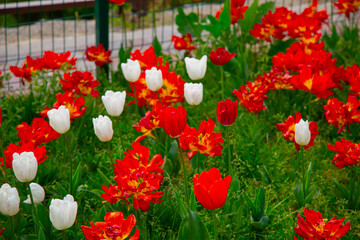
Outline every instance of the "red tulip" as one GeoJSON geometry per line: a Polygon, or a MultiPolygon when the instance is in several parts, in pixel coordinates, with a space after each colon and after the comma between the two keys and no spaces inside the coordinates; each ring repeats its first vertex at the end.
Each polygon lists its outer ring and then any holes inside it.
{"type": "Polygon", "coordinates": [[[232,58],[236,56],[236,54],[234,53],[230,53],[224,48],[217,48],[215,52],[213,49],[209,55],[209,57],[212,63],[216,65],[224,65],[229,62],[232,58]]]}
{"type": "Polygon", "coordinates": [[[228,189],[230,185],[231,181],[231,176],[228,176],[222,179],[219,169],[215,168],[213,168],[208,171],[209,172],[203,171],[200,176],[197,174],[193,176],[194,192],[198,201],[208,210],[213,210],[222,207],[225,203],[227,197],[228,189]]]}
{"type": "Polygon", "coordinates": [[[160,115],[160,125],[170,137],[176,138],[180,136],[184,130],[186,125],[187,118],[186,117],[186,111],[182,106],[178,106],[178,108],[177,108],[170,106],[166,108],[165,108],[160,115]]]}
{"type": "Polygon", "coordinates": [[[225,126],[229,126],[229,125],[233,124],[236,119],[238,112],[238,102],[237,100],[233,102],[233,101],[228,98],[228,99],[225,100],[218,103],[217,106],[217,118],[220,123],[225,126]]]}
{"type": "Polygon", "coordinates": [[[4,228],[0,230],[0,236],[1,236],[3,232],[5,229],[6,228],[4,228]]]}

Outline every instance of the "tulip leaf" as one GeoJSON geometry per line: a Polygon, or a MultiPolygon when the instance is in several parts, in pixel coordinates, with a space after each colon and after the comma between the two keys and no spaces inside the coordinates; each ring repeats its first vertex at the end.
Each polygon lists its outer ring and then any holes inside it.
{"type": "Polygon", "coordinates": [[[192,12],[189,14],[187,16],[182,8],[178,8],[178,14],[175,19],[175,21],[178,27],[177,31],[183,35],[185,35],[188,33],[199,38],[201,37],[201,33],[202,29],[200,25],[198,23],[198,16],[194,13],[192,12]]]}
{"type": "Polygon", "coordinates": [[[259,23],[261,22],[261,18],[266,14],[267,14],[269,10],[274,11],[275,7],[275,3],[270,1],[271,2],[267,2],[260,5],[257,10],[257,14],[256,18],[255,23],[259,23]]]}
{"type": "Polygon", "coordinates": [[[187,213],[186,218],[183,219],[180,225],[179,234],[177,239],[179,240],[200,239],[205,240],[209,240],[211,239],[208,230],[197,214],[196,212],[192,212],[190,208],[187,213]]]}
{"type": "Polygon", "coordinates": [[[193,190],[190,197],[190,209],[195,212],[196,212],[197,204],[196,198],[193,190]]]}
{"type": "Polygon", "coordinates": [[[270,224],[270,220],[268,216],[262,216],[260,220],[261,221],[256,222],[252,222],[251,224],[253,228],[259,231],[261,231],[265,230],[266,227],[270,224]]]}
{"type": "Polygon", "coordinates": [[[51,229],[52,231],[51,224],[49,216],[49,212],[42,204],[38,204],[37,207],[38,214],[39,220],[40,223],[42,228],[45,232],[44,233],[47,238],[50,239],[51,235],[51,229]]]}
{"type": "Polygon", "coordinates": [[[45,234],[42,228],[40,228],[38,234],[38,239],[41,240],[46,240],[45,234]]]}
{"type": "Polygon", "coordinates": [[[296,39],[289,39],[285,41],[280,40],[276,40],[272,43],[268,52],[268,56],[271,57],[275,55],[280,52],[285,52],[287,48],[289,48],[291,44],[297,41],[296,39]]]}
{"type": "Polygon", "coordinates": [[[242,34],[245,33],[245,34],[249,32],[253,27],[256,22],[257,13],[258,5],[258,0],[254,0],[254,1],[251,6],[247,9],[244,15],[244,19],[239,21],[241,28],[242,34]]]}
{"type": "Polygon", "coordinates": [[[217,38],[222,35],[221,34],[223,30],[223,28],[222,30],[223,24],[213,16],[212,15],[208,15],[207,18],[209,19],[210,23],[210,24],[205,25],[201,25],[201,27],[205,30],[209,32],[216,38],[217,38]]]}
{"type": "Polygon", "coordinates": [[[103,184],[108,186],[108,185],[113,183],[111,181],[98,167],[97,171],[99,175],[103,182],[103,184]]]}
{"type": "Polygon", "coordinates": [[[231,23],[231,15],[230,4],[230,0],[225,0],[223,9],[219,17],[220,22],[221,21],[223,29],[221,30],[230,31],[231,23]]]}
{"type": "Polygon", "coordinates": [[[300,180],[296,180],[294,189],[293,190],[294,195],[299,207],[302,207],[304,202],[304,194],[302,188],[303,190],[303,185],[301,181],[300,180]]]}
{"type": "Polygon", "coordinates": [[[153,40],[152,45],[154,47],[155,53],[157,57],[162,55],[162,47],[156,35],[153,40]]]}
{"type": "Polygon", "coordinates": [[[74,196],[79,185],[80,185],[81,177],[82,174],[80,173],[82,172],[81,167],[82,163],[80,162],[78,165],[74,175],[73,174],[72,181],[73,189],[73,193],[70,193],[74,196]]]}

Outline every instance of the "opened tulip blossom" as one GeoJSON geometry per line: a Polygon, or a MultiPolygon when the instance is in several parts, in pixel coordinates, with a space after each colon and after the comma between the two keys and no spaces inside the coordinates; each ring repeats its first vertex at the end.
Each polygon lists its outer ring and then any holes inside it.
{"type": "Polygon", "coordinates": [[[15,187],[11,188],[11,186],[7,183],[6,183],[1,186],[0,191],[0,212],[5,215],[9,216],[13,216],[17,214],[19,210],[20,200],[20,198],[17,190],[15,187]]]}
{"type": "Polygon", "coordinates": [[[146,70],[145,72],[146,78],[146,83],[148,88],[152,91],[157,91],[162,87],[163,83],[162,71],[157,69],[156,67],[152,67],[150,70],[146,70]]]}
{"type": "Polygon", "coordinates": [[[78,204],[77,203],[74,199],[72,195],[69,194],[65,196],[63,200],[59,199],[52,199],[49,208],[50,215],[50,219],[54,227],[59,230],[64,230],[71,227],[74,223],[76,218],[78,208],[78,204]]]}
{"type": "Polygon", "coordinates": [[[189,105],[198,105],[202,102],[203,98],[203,84],[201,83],[196,84],[194,83],[185,83],[184,88],[184,95],[186,100],[189,105]]]}
{"type": "Polygon", "coordinates": [[[129,59],[128,58],[127,63],[121,63],[121,68],[124,76],[127,81],[131,82],[135,82],[139,79],[141,72],[140,64],[138,60],[132,61],[134,60],[129,59]]]}
{"type": "Polygon", "coordinates": [[[126,93],[126,91],[120,92],[121,91],[114,92],[110,90],[105,91],[105,95],[101,97],[103,103],[106,109],[107,113],[111,116],[116,117],[120,116],[123,111],[125,103],[126,93]]]}
{"type": "Polygon", "coordinates": [[[198,174],[194,175],[193,177],[194,193],[197,199],[203,206],[205,208],[209,210],[213,210],[221,207],[225,204],[228,192],[229,187],[231,182],[231,176],[228,176],[223,179],[218,168],[213,168],[208,171],[203,171],[200,175],[198,174]]]}
{"type": "Polygon", "coordinates": [[[38,167],[38,163],[36,157],[35,157],[33,152],[22,152],[19,156],[18,152],[13,154],[13,159],[12,163],[13,167],[13,170],[16,177],[20,182],[28,182],[32,181],[35,177],[37,172],[38,167]]]}
{"type": "Polygon", "coordinates": [[[306,221],[299,215],[297,218],[298,223],[297,227],[294,227],[295,232],[301,237],[305,239],[322,240],[336,240],[342,238],[349,230],[351,225],[348,220],[345,225],[342,224],[345,218],[344,217],[339,220],[335,218],[331,218],[330,221],[324,220],[320,212],[317,212],[311,209],[304,208],[304,213],[306,221]]]}
{"type": "Polygon", "coordinates": [[[85,52],[86,58],[88,61],[92,61],[95,62],[96,65],[100,67],[104,66],[107,62],[108,63],[113,61],[110,59],[111,52],[110,50],[106,51],[105,50],[103,44],[99,44],[98,46],[87,47],[85,52]]]}
{"type": "Polygon", "coordinates": [[[68,109],[64,106],[61,106],[57,109],[53,109],[47,112],[48,118],[49,116],[50,125],[52,128],[60,134],[63,134],[67,132],[70,128],[70,114],[68,109]]]}
{"type": "Polygon", "coordinates": [[[311,133],[309,127],[309,123],[307,119],[307,121],[303,121],[302,118],[299,123],[295,124],[295,142],[301,146],[304,146],[309,144],[311,137],[311,133]]]}
{"type": "Polygon", "coordinates": [[[209,55],[209,57],[211,61],[214,65],[224,65],[229,62],[232,58],[236,56],[236,54],[234,53],[230,53],[224,48],[217,48],[215,52],[213,49],[209,55]]]}
{"type": "Polygon", "coordinates": [[[193,58],[186,57],[184,60],[185,61],[186,69],[190,79],[193,80],[198,80],[202,79],[205,75],[207,66],[207,57],[205,54],[200,60],[193,58]]]}
{"type": "MultiPolygon", "coordinates": [[[[33,197],[32,195],[35,204],[40,204],[43,200],[44,202],[45,196],[45,192],[42,186],[36,183],[30,183],[30,187],[33,197]]],[[[31,198],[29,194],[28,197],[24,202],[24,203],[31,204],[31,198]]]]}
{"type": "MultiPolygon", "coordinates": [[[[108,239],[112,239],[116,240],[127,239],[129,238],[131,233],[137,222],[135,217],[133,214],[128,216],[128,219],[124,218],[123,214],[120,210],[119,212],[110,212],[106,213],[104,218],[105,222],[101,222],[91,223],[91,227],[85,226],[80,226],[87,240],[108,239]]],[[[129,239],[133,240],[137,240],[140,238],[140,234],[139,229],[136,229],[135,234],[129,239]]]]}

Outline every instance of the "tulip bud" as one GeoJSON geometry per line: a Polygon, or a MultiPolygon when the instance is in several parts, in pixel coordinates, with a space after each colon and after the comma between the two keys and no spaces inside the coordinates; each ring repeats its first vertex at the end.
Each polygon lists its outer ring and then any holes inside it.
{"type": "MultiPolygon", "coordinates": [[[[42,186],[36,183],[31,183],[30,186],[31,192],[33,196],[33,199],[35,204],[40,204],[43,200],[44,202],[45,196],[45,192],[42,186]]],[[[31,204],[31,198],[29,194],[28,197],[24,202],[24,203],[31,204]]]]}
{"type": "Polygon", "coordinates": [[[191,105],[198,105],[202,102],[203,98],[203,87],[202,83],[195,84],[193,83],[185,83],[184,88],[184,95],[187,102],[191,105]]]}
{"type": "Polygon", "coordinates": [[[111,121],[109,117],[100,115],[98,118],[93,118],[93,120],[94,130],[96,135],[99,139],[99,140],[103,142],[107,142],[111,140],[113,135],[112,121],[111,121]]]}
{"type": "Polygon", "coordinates": [[[126,91],[120,92],[121,91],[115,92],[114,92],[110,90],[107,91],[106,91],[104,96],[102,96],[102,101],[105,106],[107,113],[111,116],[116,117],[120,116],[123,111],[125,103],[126,93],[126,91]]]}
{"type": "Polygon", "coordinates": [[[32,181],[35,177],[37,172],[38,166],[38,162],[33,152],[22,152],[19,156],[18,152],[13,154],[13,159],[12,164],[13,170],[16,177],[20,182],[28,182],[32,181]]]}
{"type": "Polygon", "coordinates": [[[6,183],[1,186],[0,191],[0,212],[5,215],[9,216],[13,216],[17,214],[19,210],[20,200],[20,198],[17,190],[15,187],[11,188],[12,187],[8,184],[6,183]]]}
{"type": "Polygon", "coordinates": [[[237,117],[238,111],[238,101],[230,101],[232,100],[228,98],[227,100],[221,101],[217,104],[217,118],[220,123],[225,126],[228,126],[234,123],[237,117]]]}
{"type": "Polygon", "coordinates": [[[50,219],[54,227],[59,230],[63,230],[71,227],[74,223],[76,218],[78,206],[77,202],[74,199],[72,195],[69,194],[65,196],[63,200],[59,199],[52,199],[51,202],[49,209],[50,211],[50,219]]]}
{"type": "Polygon", "coordinates": [[[134,61],[130,59],[127,59],[127,63],[121,63],[121,68],[123,73],[126,80],[130,82],[134,82],[138,80],[140,76],[141,72],[141,69],[139,61],[137,60],[134,61]]]}
{"type": "Polygon", "coordinates": [[[195,80],[199,80],[203,78],[206,72],[207,62],[207,56],[205,55],[199,60],[192,58],[186,57],[185,60],[186,69],[190,79],[195,80]]]}
{"type": "Polygon", "coordinates": [[[47,112],[48,118],[49,116],[50,125],[55,131],[61,134],[63,134],[67,132],[70,128],[70,116],[69,111],[65,106],[61,106],[57,109],[52,109],[47,112]]]}
{"type": "Polygon", "coordinates": [[[299,123],[295,124],[295,142],[300,145],[303,146],[304,146],[310,143],[311,133],[309,129],[309,124],[307,120],[306,122],[301,119],[299,123]]]}
{"type": "Polygon", "coordinates": [[[181,105],[176,108],[171,106],[166,107],[161,113],[160,116],[159,124],[170,137],[175,138],[180,137],[180,136],[183,132],[186,126],[187,117],[186,116],[187,114],[185,109],[184,109],[181,105]]]}
{"type": "Polygon", "coordinates": [[[162,71],[157,69],[156,67],[152,67],[151,70],[146,70],[145,72],[146,78],[146,82],[147,86],[150,90],[155,91],[159,90],[162,86],[163,84],[162,71]]]}

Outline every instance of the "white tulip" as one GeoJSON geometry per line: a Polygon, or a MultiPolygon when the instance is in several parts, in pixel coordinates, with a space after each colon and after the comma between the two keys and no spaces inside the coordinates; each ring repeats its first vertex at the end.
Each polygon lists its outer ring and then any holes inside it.
{"type": "Polygon", "coordinates": [[[49,116],[50,125],[55,131],[61,134],[63,134],[67,132],[70,128],[70,116],[69,111],[65,106],[61,106],[57,109],[51,109],[51,110],[47,112],[48,118],[49,116]]]}
{"type": "Polygon", "coordinates": [[[184,95],[187,102],[191,105],[198,105],[202,102],[203,98],[203,84],[201,83],[196,84],[194,83],[185,83],[184,88],[184,95]]]}
{"type": "MultiPolygon", "coordinates": [[[[36,183],[31,183],[30,186],[31,192],[33,196],[33,199],[35,204],[40,204],[43,200],[44,202],[45,196],[45,192],[42,186],[36,183]]],[[[31,198],[29,194],[28,197],[24,202],[24,203],[31,204],[31,198]]]]}
{"type": "Polygon", "coordinates": [[[141,69],[139,61],[137,60],[134,61],[130,59],[127,59],[127,63],[121,63],[121,68],[123,73],[126,80],[130,82],[134,82],[138,80],[140,76],[141,72],[141,69]]]}
{"type": "Polygon", "coordinates": [[[74,223],[76,218],[78,206],[77,202],[74,199],[72,195],[69,194],[65,196],[63,200],[59,199],[52,199],[51,202],[49,209],[50,211],[50,219],[54,227],[59,230],[63,230],[71,227],[74,223]]]}
{"type": "Polygon", "coordinates": [[[35,177],[37,173],[38,166],[38,162],[33,152],[22,152],[19,156],[18,152],[13,154],[13,159],[12,164],[14,173],[17,179],[21,182],[28,182],[32,181],[35,177]]]}
{"type": "Polygon", "coordinates": [[[113,135],[112,121],[111,121],[109,117],[99,115],[99,117],[97,118],[93,118],[93,120],[94,130],[97,137],[103,142],[107,142],[111,140],[113,135]]]}
{"type": "Polygon", "coordinates": [[[6,183],[1,186],[0,191],[0,212],[8,216],[13,216],[17,214],[19,210],[20,200],[20,198],[17,190],[15,187],[11,188],[12,187],[8,184],[6,183]]]}
{"type": "Polygon", "coordinates": [[[311,137],[311,133],[309,129],[309,124],[307,120],[306,122],[301,119],[299,123],[295,124],[295,142],[298,144],[302,146],[309,144],[311,137]]]}
{"type": "Polygon", "coordinates": [[[200,60],[193,58],[186,57],[185,60],[186,69],[190,79],[195,80],[199,80],[203,78],[206,72],[207,64],[207,57],[205,54],[200,60]]]}
{"type": "Polygon", "coordinates": [[[106,109],[107,113],[111,116],[116,117],[120,116],[123,111],[125,103],[126,93],[126,91],[120,92],[121,91],[114,92],[110,90],[106,91],[104,96],[102,96],[102,101],[106,109]]]}
{"type": "Polygon", "coordinates": [[[146,78],[146,82],[147,86],[150,90],[155,91],[159,90],[162,86],[163,84],[162,71],[157,69],[156,67],[152,67],[151,70],[146,70],[145,72],[146,78]]]}

